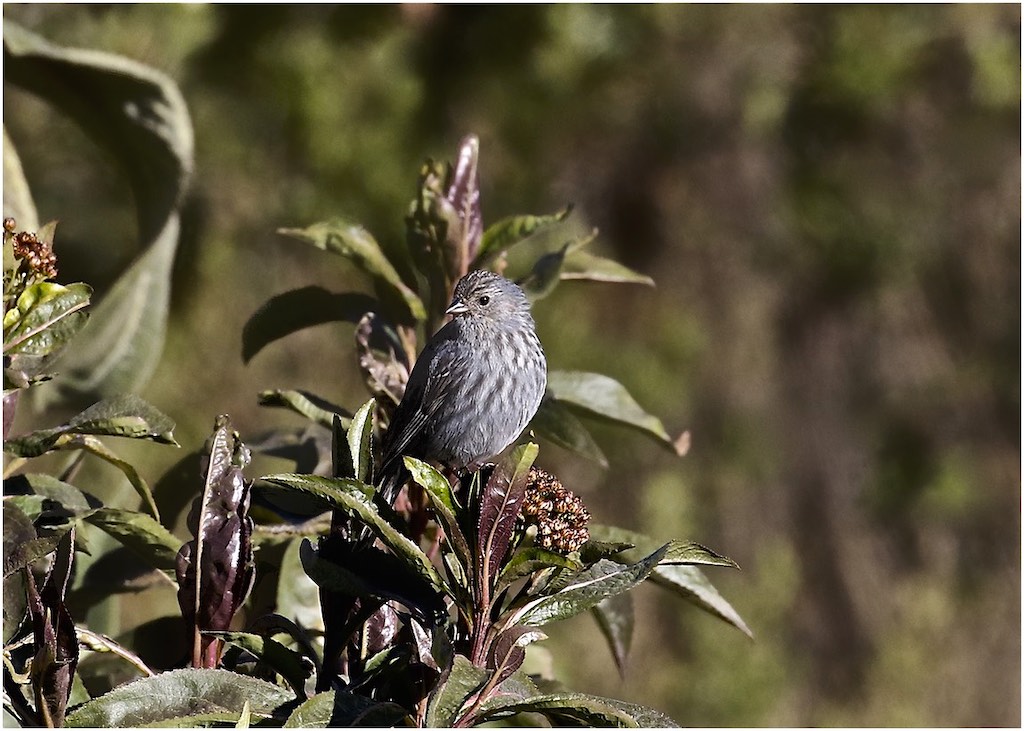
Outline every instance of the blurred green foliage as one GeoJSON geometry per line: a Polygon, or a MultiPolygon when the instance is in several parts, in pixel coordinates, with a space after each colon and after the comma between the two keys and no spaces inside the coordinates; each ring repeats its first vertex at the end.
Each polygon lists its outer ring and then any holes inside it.
{"type": "MultiPolygon", "coordinates": [[[[601,229],[593,247],[654,278],[658,288],[565,284],[536,309],[539,331],[554,368],[603,372],[619,380],[674,431],[691,431],[691,452],[681,462],[638,436],[595,433],[612,466],[607,471],[550,449],[545,464],[586,501],[595,518],[659,535],[686,535],[723,549],[746,569],[717,583],[758,636],[756,642],[642,589],[637,610],[659,617],[634,639],[631,667],[621,684],[587,670],[591,653],[607,651],[590,626],[552,635],[575,661],[558,672],[571,686],[651,705],[692,725],[1018,725],[1020,721],[1020,6],[388,6],[4,6],[4,15],[60,44],[113,51],[161,69],[180,84],[195,126],[195,180],[183,213],[164,356],[143,396],[174,419],[179,443],[201,444],[213,414],[229,412],[243,436],[295,418],[257,408],[255,394],[265,388],[307,388],[340,403],[359,402],[349,325],[320,325],[242,363],[241,326],[272,295],[315,283],[334,291],[357,289],[358,273],[335,258],[289,244],[273,231],[343,214],[366,225],[386,248],[402,241],[400,208],[412,195],[409,175],[427,155],[442,159],[468,131],[481,138],[483,202],[491,217],[576,203],[574,218],[601,229]]],[[[111,160],[65,119],[18,88],[5,83],[4,124],[19,152],[42,222],[59,218],[62,281],[89,281],[100,298],[138,251],[130,189],[111,160]]],[[[124,606],[122,629],[177,612],[172,595],[159,586],[124,606]]],[[[178,456],[122,450],[153,485],[178,456]]],[[[14,433],[61,421],[20,408],[14,433]]]]}

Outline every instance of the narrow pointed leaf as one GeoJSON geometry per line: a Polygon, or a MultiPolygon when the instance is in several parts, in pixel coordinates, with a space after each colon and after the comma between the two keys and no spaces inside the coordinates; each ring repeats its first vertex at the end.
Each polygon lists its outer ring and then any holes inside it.
{"type": "Polygon", "coordinates": [[[452,176],[452,180],[446,194],[446,199],[455,209],[460,226],[458,240],[451,242],[459,252],[460,265],[459,274],[465,273],[469,264],[476,256],[481,244],[483,230],[478,169],[479,153],[479,139],[474,135],[469,135],[462,140],[452,176]]]}
{"type": "Polygon", "coordinates": [[[536,546],[530,546],[516,551],[504,566],[497,582],[497,588],[499,589],[519,579],[546,568],[560,568],[572,571],[578,571],[582,569],[583,565],[571,558],[555,552],[536,546]]]}
{"type": "Polygon", "coordinates": [[[559,401],[581,409],[593,415],[628,425],[641,430],[654,437],[674,451],[673,441],[658,418],[646,412],[619,382],[602,374],[573,371],[551,371],[548,376],[548,392],[559,401]]]}
{"type": "Polygon", "coordinates": [[[371,444],[373,429],[373,417],[375,400],[371,398],[355,413],[347,432],[347,441],[353,464],[353,473],[357,481],[367,483],[372,481],[372,459],[371,444]]]}
{"type": "Polygon", "coordinates": [[[372,499],[375,488],[353,480],[324,478],[312,475],[286,474],[277,474],[263,477],[263,481],[279,488],[299,490],[319,497],[330,505],[356,517],[371,528],[378,537],[398,555],[404,557],[417,572],[438,588],[444,590],[445,584],[429,559],[420,548],[384,518],[380,514],[372,499]]]}
{"type": "Polygon", "coordinates": [[[284,408],[291,410],[328,428],[333,428],[333,419],[336,414],[341,417],[343,426],[347,428],[351,418],[345,410],[327,401],[305,391],[289,390],[265,390],[258,393],[258,403],[262,406],[284,408]]]}
{"type": "Polygon", "coordinates": [[[290,691],[265,681],[224,670],[210,669],[180,669],[162,673],[118,687],[82,705],[69,714],[66,720],[69,727],[134,727],[154,725],[205,714],[229,714],[232,721],[238,717],[247,701],[253,716],[262,719],[270,719],[276,710],[295,698],[290,691]]]}
{"type": "Polygon", "coordinates": [[[406,710],[394,703],[376,701],[354,693],[347,693],[332,690],[320,693],[301,704],[295,709],[284,724],[284,728],[368,727],[383,728],[410,725],[402,722],[407,718],[406,710]]]}
{"type": "Polygon", "coordinates": [[[455,514],[456,506],[450,483],[443,475],[430,465],[415,458],[405,456],[404,463],[415,481],[425,489],[431,501],[432,507],[445,534],[446,539],[452,546],[466,571],[472,568],[472,555],[467,541],[455,514]]]}
{"type": "Polygon", "coordinates": [[[493,584],[507,555],[511,539],[526,492],[526,481],[529,470],[538,453],[538,446],[532,442],[514,449],[494,470],[487,482],[481,495],[477,553],[482,562],[483,580],[493,584]]]}
{"type": "Polygon", "coordinates": [[[585,726],[631,728],[639,727],[660,728],[679,727],[671,718],[651,708],[612,699],[571,692],[535,696],[522,703],[504,706],[501,712],[532,712],[544,714],[557,726],[581,725],[585,726]]]}
{"type": "Polygon", "coordinates": [[[16,148],[4,126],[3,131],[3,216],[14,218],[20,230],[29,231],[37,231],[39,227],[38,213],[16,148]]]}
{"type": "Polygon", "coordinates": [[[310,244],[320,249],[346,257],[375,280],[398,293],[414,319],[423,320],[426,314],[422,301],[403,281],[375,239],[365,228],[351,221],[338,218],[303,228],[280,228],[278,233],[310,244]]]}
{"type": "Polygon", "coordinates": [[[274,296],[264,303],[245,323],[242,333],[242,359],[247,363],[268,344],[302,329],[330,322],[342,321],[357,323],[364,313],[376,309],[377,303],[372,297],[359,293],[333,293],[319,286],[307,286],[274,296]]]}

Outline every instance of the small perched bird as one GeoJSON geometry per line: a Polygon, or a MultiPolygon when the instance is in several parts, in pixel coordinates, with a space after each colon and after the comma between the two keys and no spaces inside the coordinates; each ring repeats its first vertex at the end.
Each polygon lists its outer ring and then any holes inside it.
{"type": "Polygon", "coordinates": [[[384,438],[381,471],[381,494],[392,503],[406,475],[402,455],[436,461],[450,468],[475,470],[515,441],[537,411],[546,388],[546,360],[525,293],[518,285],[495,273],[479,270],[468,273],[456,284],[453,299],[445,313],[453,317],[429,341],[412,369],[404,394],[384,438]]]}

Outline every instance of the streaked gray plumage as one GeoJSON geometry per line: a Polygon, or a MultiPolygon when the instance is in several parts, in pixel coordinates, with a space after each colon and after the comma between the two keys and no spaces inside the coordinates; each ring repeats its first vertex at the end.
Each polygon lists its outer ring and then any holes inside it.
{"type": "Polygon", "coordinates": [[[392,502],[404,475],[400,457],[406,455],[439,462],[449,467],[476,469],[514,443],[538,409],[546,387],[546,361],[525,294],[516,284],[495,273],[480,270],[468,273],[457,283],[451,305],[446,312],[454,317],[431,338],[412,369],[402,402],[398,406],[385,436],[381,469],[383,495],[392,502]]]}

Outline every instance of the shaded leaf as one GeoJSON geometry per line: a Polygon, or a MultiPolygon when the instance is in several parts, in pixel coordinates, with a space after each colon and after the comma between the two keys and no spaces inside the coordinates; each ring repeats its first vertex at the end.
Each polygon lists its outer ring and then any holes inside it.
{"type": "Polygon", "coordinates": [[[224,670],[188,668],[165,672],[121,686],[75,709],[66,719],[68,727],[127,727],[173,723],[203,714],[230,714],[229,718],[232,722],[239,716],[247,700],[253,717],[269,718],[283,705],[293,700],[293,695],[286,690],[268,682],[224,670]]]}
{"type": "Polygon", "coordinates": [[[253,655],[275,671],[289,684],[299,697],[305,697],[304,685],[306,679],[310,677],[314,668],[313,664],[300,653],[285,646],[272,638],[246,632],[216,631],[208,630],[203,633],[216,637],[253,655]]]}
{"type": "Polygon", "coordinates": [[[19,564],[26,565],[20,561],[9,563],[10,558],[20,546],[24,546],[36,538],[36,531],[31,520],[19,509],[4,498],[3,505],[3,549],[4,565],[3,588],[3,642],[5,646],[15,637],[26,615],[27,609],[27,590],[25,574],[20,569],[19,564]]]}
{"type": "Polygon", "coordinates": [[[640,727],[663,728],[679,726],[671,718],[655,710],[638,705],[612,699],[572,692],[564,692],[537,696],[529,699],[525,703],[506,705],[501,709],[504,713],[513,712],[536,712],[545,715],[556,725],[564,726],[575,725],[606,727],[640,727]]]}
{"type": "Polygon", "coordinates": [[[427,708],[425,722],[427,727],[452,727],[458,719],[461,711],[469,698],[479,690],[491,676],[491,672],[485,669],[475,667],[468,659],[461,655],[456,655],[450,673],[432,693],[427,708]]]}
{"type": "Polygon", "coordinates": [[[344,256],[349,259],[378,283],[384,285],[399,294],[414,319],[419,321],[425,319],[426,313],[422,301],[403,281],[373,236],[363,226],[345,219],[338,218],[318,223],[303,229],[295,228],[279,228],[278,233],[304,242],[326,251],[344,256]]]}
{"type": "Polygon", "coordinates": [[[529,425],[539,435],[549,440],[556,445],[592,460],[604,467],[608,466],[607,459],[586,428],[567,407],[553,398],[546,395],[529,425]]]}
{"type": "MultiPolygon", "coordinates": [[[[74,486],[43,473],[27,473],[14,476],[5,481],[5,491],[16,493],[31,493],[60,508],[69,516],[78,516],[102,506],[99,500],[92,496],[79,490],[74,486]]],[[[50,510],[57,509],[51,506],[50,510]]]]}
{"type": "Polygon", "coordinates": [[[288,474],[278,474],[262,477],[263,481],[279,488],[299,490],[319,497],[333,507],[338,508],[362,521],[394,552],[405,559],[417,572],[437,588],[444,589],[445,584],[429,559],[420,548],[381,515],[372,500],[375,491],[373,487],[350,479],[332,479],[310,475],[288,474]]]}
{"type": "Polygon", "coordinates": [[[8,217],[13,217],[21,230],[30,231],[37,231],[39,227],[39,222],[37,210],[15,146],[4,127],[3,132],[3,216],[8,217]]]}
{"type": "Polygon", "coordinates": [[[659,419],[643,410],[622,385],[616,380],[600,374],[575,371],[551,371],[548,375],[547,392],[560,402],[577,407],[591,414],[634,427],[654,437],[675,451],[674,444],[659,419]]]}
{"type": "Polygon", "coordinates": [[[323,399],[305,391],[293,390],[265,390],[258,393],[258,403],[262,406],[287,408],[328,428],[332,428],[335,414],[341,416],[343,425],[347,426],[350,421],[350,416],[347,411],[323,399]]]}
{"type": "Polygon", "coordinates": [[[627,661],[632,641],[635,619],[633,599],[629,593],[625,593],[607,597],[591,609],[602,632],[607,640],[620,675],[624,675],[627,661]]]}
{"type": "Polygon", "coordinates": [[[86,315],[82,310],[89,305],[92,292],[90,286],[80,283],[65,286],[51,282],[38,282],[25,288],[13,307],[4,314],[4,355],[21,354],[35,356],[47,356],[66,345],[78,332],[85,323],[86,315]]]}
{"type": "MultiPolygon", "coordinates": [[[[656,568],[650,577],[652,582],[667,589],[734,626],[749,637],[753,638],[752,632],[728,601],[721,596],[698,567],[690,565],[683,565],[681,561],[710,565],[738,568],[735,562],[695,543],[675,542],[669,546],[664,562],[656,568]]],[[[659,543],[655,538],[617,527],[592,524],[589,528],[593,539],[613,541],[627,541],[636,547],[616,554],[615,560],[630,563],[650,547],[659,543]]]]}
{"type": "Polygon", "coordinates": [[[278,294],[266,301],[245,323],[242,333],[242,359],[247,363],[268,344],[302,329],[330,322],[341,321],[357,323],[364,313],[376,308],[376,300],[367,295],[359,293],[333,293],[319,286],[309,286],[278,294]]]}
{"type": "Polygon", "coordinates": [[[319,598],[319,590],[316,584],[303,569],[300,557],[300,549],[304,541],[299,538],[290,541],[281,560],[275,605],[277,612],[306,629],[323,632],[324,625],[319,598]]]}
{"type": "Polygon", "coordinates": [[[373,547],[350,544],[335,544],[329,548],[316,551],[307,539],[300,546],[300,560],[308,576],[320,587],[340,594],[361,598],[374,597],[384,600],[394,599],[409,607],[431,622],[439,622],[446,612],[443,600],[435,588],[401,558],[373,547]]]}
{"type": "Polygon", "coordinates": [[[595,606],[606,597],[627,591],[643,581],[655,568],[666,552],[668,546],[664,546],[641,561],[627,566],[604,559],[576,575],[554,593],[536,599],[514,613],[514,623],[537,626],[574,616],[595,606]]]}
{"type": "Polygon", "coordinates": [[[538,453],[538,446],[532,442],[515,448],[494,470],[488,479],[481,495],[477,539],[477,554],[482,565],[477,568],[482,570],[481,581],[485,586],[493,584],[507,555],[512,535],[515,529],[522,503],[525,498],[528,473],[538,453]]]}
{"type": "Polygon", "coordinates": [[[546,634],[532,627],[515,626],[500,632],[495,639],[488,653],[487,668],[497,671],[499,683],[503,681],[517,671],[522,665],[525,660],[525,647],[531,643],[548,639],[546,634]]]}
{"type": "Polygon", "coordinates": [[[181,546],[182,541],[174,536],[169,530],[149,515],[133,511],[111,508],[100,508],[86,517],[87,522],[99,528],[141,557],[147,564],[159,570],[174,571],[177,553],[181,546]]]}
{"type": "Polygon", "coordinates": [[[388,727],[401,726],[408,715],[402,707],[394,703],[376,701],[356,694],[330,690],[316,695],[300,705],[295,709],[284,724],[285,728],[365,727],[388,727]]]}
{"type": "Polygon", "coordinates": [[[140,239],[147,248],[95,307],[87,327],[88,337],[77,339],[64,355],[61,388],[101,396],[137,390],[149,380],[162,352],[169,300],[171,267],[177,243],[179,226],[178,210],[192,171],[193,135],[185,101],[176,85],[164,74],[126,58],[107,53],[59,47],[9,21],[4,23],[5,78],[54,103],[118,160],[129,178],[138,210],[140,239]]]}
{"type": "Polygon", "coordinates": [[[563,221],[571,214],[572,205],[556,213],[538,216],[530,215],[517,215],[504,218],[491,225],[484,231],[478,253],[470,268],[475,269],[484,268],[486,264],[511,247],[525,240],[542,229],[563,221]]]}

